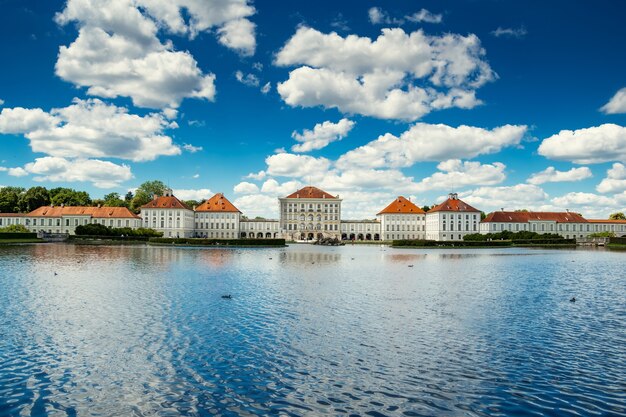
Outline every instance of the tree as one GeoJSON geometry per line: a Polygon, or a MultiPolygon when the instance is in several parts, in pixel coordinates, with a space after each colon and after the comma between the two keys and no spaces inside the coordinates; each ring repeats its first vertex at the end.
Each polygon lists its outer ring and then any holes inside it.
{"type": "Polygon", "coordinates": [[[618,212],[611,214],[609,217],[610,220],[626,220],[626,215],[622,212],[618,212]]]}
{"type": "Polygon", "coordinates": [[[481,211],[480,216],[481,220],[484,220],[487,216],[485,212],[481,211]]]}
{"type": "Polygon", "coordinates": [[[430,206],[426,205],[425,204],[422,208],[422,209],[424,212],[428,212],[431,208],[430,206]]]}
{"type": "Polygon", "coordinates": [[[27,229],[26,226],[20,224],[18,225],[10,225],[4,228],[0,228],[0,232],[11,233],[30,233],[30,230],[27,229]]]}
{"type": "Polygon", "coordinates": [[[127,204],[127,206],[130,206],[132,200],[134,196],[133,192],[132,191],[128,191],[124,198],[124,199],[127,204]]]}
{"type": "Polygon", "coordinates": [[[128,203],[124,200],[121,199],[120,194],[116,192],[112,192],[104,196],[104,200],[103,205],[109,207],[127,207],[128,203]]]}
{"type": "Polygon", "coordinates": [[[135,212],[139,212],[141,206],[146,204],[151,201],[154,195],[160,196],[164,194],[166,187],[164,183],[160,181],[156,180],[154,181],[148,181],[141,184],[137,189],[133,198],[131,202],[131,209],[135,211],[135,212]]]}
{"type": "Polygon", "coordinates": [[[184,203],[191,208],[199,206],[202,203],[196,200],[185,200],[184,203]]]}
{"type": "Polygon", "coordinates": [[[80,206],[90,206],[92,202],[91,198],[87,192],[83,191],[77,191],[73,189],[69,188],[57,188],[50,190],[51,200],[52,205],[80,206]]]}
{"type": "Polygon", "coordinates": [[[49,192],[46,188],[41,186],[29,188],[26,192],[21,195],[18,204],[20,212],[29,212],[34,210],[42,206],[50,205],[50,199],[49,192]]]}
{"type": "Polygon", "coordinates": [[[19,202],[20,196],[24,193],[25,189],[20,187],[10,187],[8,186],[0,188],[0,212],[8,212],[13,213],[19,211],[19,202]]]}

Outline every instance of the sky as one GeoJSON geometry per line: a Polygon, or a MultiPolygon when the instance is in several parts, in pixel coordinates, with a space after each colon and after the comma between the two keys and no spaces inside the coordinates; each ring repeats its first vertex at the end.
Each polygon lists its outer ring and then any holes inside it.
{"type": "Polygon", "coordinates": [[[94,199],[114,191],[123,194],[147,180],[162,180],[182,199],[205,199],[221,191],[247,216],[279,217],[277,199],[310,184],[342,197],[342,218],[371,218],[400,194],[421,206],[441,202],[452,192],[481,211],[508,210],[578,211],[588,218],[603,218],[626,207],[626,3],[619,1],[526,1],[488,0],[378,1],[118,0],[0,0],[0,186],[62,186],[88,191],[94,199]]]}

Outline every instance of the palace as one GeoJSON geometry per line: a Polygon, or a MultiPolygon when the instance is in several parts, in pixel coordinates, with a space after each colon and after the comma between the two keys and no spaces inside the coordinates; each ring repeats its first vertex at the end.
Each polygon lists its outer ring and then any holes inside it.
{"type": "Polygon", "coordinates": [[[459,199],[457,193],[451,193],[445,201],[425,211],[403,196],[398,196],[377,214],[375,219],[357,220],[342,219],[341,212],[342,199],[313,186],[308,186],[278,199],[279,219],[249,219],[220,192],[196,207],[190,207],[175,197],[169,188],[162,196],[154,196],[152,201],[142,206],[139,217],[124,207],[93,207],[43,206],[29,213],[0,213],[0,227],[21,224],[33,232],[64,233],[73,234],[77,226],[96,223],[111,227],[150,228],[163,233],[163,237],[196,237],[225,239],[248,238],[283,238],[289,241],[309,241],[327,237],[345,240],[361,240],[384,241],[408,239],[424,239],[442,241],[461,241],[467,234],[529,231],[539,233],[555,233],[567,238],[583,238],[593,233],[610,232],[618,236],[626,236],[626,220],[590,220],[577,213],[565,212],[495,211],[481,221],[481,211],[459,199]]]}

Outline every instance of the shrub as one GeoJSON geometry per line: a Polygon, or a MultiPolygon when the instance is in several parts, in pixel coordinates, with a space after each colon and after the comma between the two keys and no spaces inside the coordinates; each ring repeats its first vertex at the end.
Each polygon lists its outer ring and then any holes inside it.
{"type": "Polygon", "coordinates": [[[99,236],[103,237],[108,236],[118,236],[149,237],[161,237],[163,232],[158,232],[152,229],[142,228],[135,229],[129,228],[113,228],[99,224],[94,223],[94,224],[81,225],[76,227],[75,234],[81,236],[99,236]]]}
{"type": "Polygon", "coordinates": [[[17,225],[10,225],[6,227],[2,228],[0,228],[0,232],[7,233],[31,233],[29,229],[24,226],[24,225],[19,224],[17,225]]]}

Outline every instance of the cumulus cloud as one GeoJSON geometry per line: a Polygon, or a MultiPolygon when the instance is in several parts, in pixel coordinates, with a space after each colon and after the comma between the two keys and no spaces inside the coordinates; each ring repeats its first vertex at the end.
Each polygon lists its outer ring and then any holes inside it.
{"type": "Polygon", "coordinates": [[[267,165],[266,173],[273,176],[302,177],[309,175],[315,175],[321,172],[326,172],[330,166],[330,161],[324,157],[316,158],[306,155],[299,155],[287,153],[279,153],[267,157],[265,161],[267,165]]]}
{"type": "Polygon", "coordinates": [[[0,106],[3,105],[4,105],[5,101],[1,99],[0,100],[0,106]]]}
{"type": "Polygon", "coordinates": [[[492,35],[496,37],[504,37],[515,38],[519,39],[525,37],[527,33],[526,27],[522,26],[518,28],[505,28],[499,27],[491,32],[492,35]]]}
{"type": "Polygon", "coordinates": [[[123,182],[133,178],[129,165],[118,165],[108,161],[97,160],[93,159],[79,159],[69,160],[64,158],[47,156],[49,157],[36,158],[34,162],[27,163],[23,168],[15,168],[9,169],[9,174],[14,176],[35,175],[34,180],[40,182],[46,181],[51,182],[91,182],[95,186],[99,188],[111,188],[119,186],[123,182]]]}
{"type": "Polygon", "coordinates": [[[539,154],[548,158],[556,160],[565,160],[580,164],[598,163],[616,161],[626,161],[626,127],[613,124],[604,124],[599,126],[574,130],[564,130],[542,141],[538,149],[539,154]]]}
{"type": "Polygon", "coordinates": [[[260,83],[260,81],[258,77],[254,74],[250,73],[249,74],[245,74],[241,71],[239,70],[235,72],[235,78],[241,83],[247,86],[252,87],[258,87],[260,83]]]}
{"type": "Polygon", "coordinates": [[[340,140],[346,136],[356,123],[343,117],[339,122],[335,123],[328,121],[316,124],[312,130],[305,129],[301,134],[295,131],[292,134],[292,138],[301,143],[291,147],[292,151],[297,152],[307,152],[324,148],[331,143],[340,140]]]}
{"type": "Polygon", "coordinates": [[[163,133],[165,129],[176,127],[166,120],[162,114],[154,113],[143,116],[128,114],[127,109],[104,103],[97,99],[82,100],[74,99],[73,104],[64,108],[53,109],[48,113],[40,109],[4,108],[0,113],[0,133],[23,134],[29,141],[33,151],[64,158],[113,157],[137,161],[145,161],[152,160],[160,156],[181,154],[180,148],[173,144],[171,138],[163,133]]]}
{"type": "Polygon", "coordinates": [[[623,89],[618,90],[616,94],[609,100],[609,102],[602,106],[600,110],[607,114],[611,114],[626,113],[626,88],[621,88],[623,89]]]}
{"type": "Polygon", "coordinates": [[[261,87],[261,91],[263,94],[267,94],[271,89],[271,84],[272,83],[268,82],[261,87]]]}
{"type": "Polygon", "coordinates": [[[234,186],[233,191],[237,194],[251,194],[258,193],[259,189],[257,185],[249,182],[244,181],[234,186]]]}
{"type": "Polygon", "coordinates": [[[263,170],[260,171],[256,173],[252,173],[248,174],[245,178],[257,180],[263,180],[266,176],[267,175],[265,171],[263,170]]]}
{"type": "Polygon", "coordinates": [[[615,163],[607,172],[607,177],[605,178],[597,185],[596,190],[601,193],[613,193],[622,191],[626,191],[626,165],[619,163],[615,163]]]}
{"type": "Polygon", "coordinates": [[[408,21],[414,23],[442,23],[442,14],[435,14],[423,8],[419,11],[401,18],[392,17],[380,7],[373,7],[368,10],[368,16],[371,23],[375,25],[401,25],[408,21]]]}
{"type": "Polygon", "coordinates": [[[506,166],[500,162],[496,162],[492,164],[481,164],[480,162],[468,161],[463,161],[456,159],[440,162],[437,167],[440,171],[435,173],[410,187],[412,192],[422,192],[437,189],[452,190],[475,185],[491,185],[498,184],[505,180],[506,176],[504,172],[506,166]]]}
{"type": "Polygon", "coordinates": [[[591,170],[587,167],[573,168],[568,171],[558,171],[553,167],[549,167],[543,171],[534,174],[526,181],[531,184],[538,185],[550,182],[565,182],[580,181],[589,178],[593,176],[591,170]]]}
{"type": "Polygon", "coordinates": [[[445,34],[440,36],[427,36],[420,30],[408,34],[400,28],[382,30],[382,34],[375,40],[354,35],[343,37],[335,33],[325,34],[309,27],[300,27],[276,55],[275,63],[279,66],[297,66],[289,75],[287,80],[277,85],[277,89],[283,100],[291,106],[336,108],[345,113],[354,113],[385,119],[415,120],[433,110],[455,107],[460,108],[472,108],[481,103],[475,96],[475,90],[497,77],[483,58],[485,53],[476,35],[445,34]]]}
{"type": "Polygon", "coordinates": [[[354,166],[359,166],[375,168],[380,167],[408,167],[419,161],[438,161],[451,159],[469,159],[482,154],[489,154],[499,152],[503,147],[518,146],[527,130],[526,126],[505,125],[490,130],[476,127],[462,125],[456,128],[442,124],[434,124],[417,123],[398,137],[388,133],[365,145],[350,151],[340,157],[337,163],[338,167],[343,168],[354,166]]]}
{"type": "Polygon", "coordinates": [[[185,144],[181,147],[186,151],[191,153],[195,153],[203,150],[203,147],[199,146],[195,146],[190,144],[185,144]]]}
{"type": "Polygon", "coordinates": [[[247,216],[253,218],[258,216],[266,218],[277,218],[277,201],[276,197],[262,194],[251,194],[239,197],[234,200],[233,204],[247,216]]]}
{"type": "Polygon", "coordinates": [[[202,188],[204,189],[177,189],[173,190],[173,194],[181,200],[190,200],[203,201],[211,197],[213,193],[212,193],[210,189],[202,188]]]}
{"type": "Polygon", "coordinates": [[[595,206],[612,207],[616,207],[618,203],[615,198],[611,198],[590,193],[582,192],[572,192],[560,197],[553,198],[553,203],[559,206],[570,208],[573,207],[595,206]]]}
{"type": "Polygon", "coordinates": [[[59,25],[78,22],[78,37],[69,45],[60,47],[55,70],[59,77],[78,86],[87,87],[87,94],[109,98],[130,97],[136,106],[154,108],[177,108],[185,97],[213,100],[215,96],[214,74],[204,74],[191,54],[187,52],[176,51],[171,41],[162,43],[157,36],[160,27],[176,34],[185,34],[192,38],[200,31],[209,31],[216,27],[219,42],[245,55],[251,55],[255,49],[254,24],[245,18],[255,13],[254,8],[245,0],[232,0],[215,3],[198,0],[68,0],[63,11],[54,16],[59,25]]]}
{"type": "Polygon", "coordinates": [[[504,208],[505,210],[526,209],[534,209],[543,205],[548,198],[548,194],[538,186],[530,184],[518,184],[511,186],[487,187],[481,187],[465,192],[459,193],[459,197],[476,208],[487,212],[504,208]]]}

